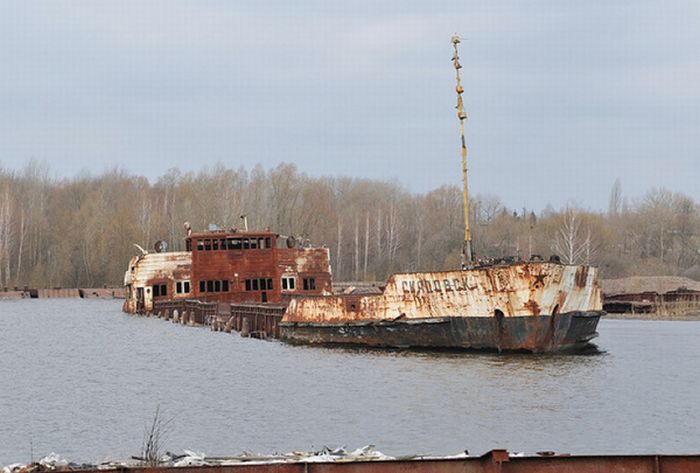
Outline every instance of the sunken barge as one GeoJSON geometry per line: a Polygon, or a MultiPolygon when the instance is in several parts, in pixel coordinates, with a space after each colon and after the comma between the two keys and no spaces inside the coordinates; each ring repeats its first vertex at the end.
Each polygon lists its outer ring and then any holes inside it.
{"type": "Polygon", "coordinates": [[[461,268],[444,271],[393,274],[377,294],[333,294],[328,248],[302,246],[293,238],[282,238],[271,231],[251,232],[238,230],[192,233],[187,225],[186,252],[149,254],[145,252],[132,260],[125,276],[126,298],[123,309],[128,312],[153,312],[172,316],[192,322],[191,314],[196,312],[195,322],[211,325],[213,329],[237,330],[246,335],[278,338],[291,343],[318,345],[356,345],[377,347],[549,352],[576,350],[586,347],[597,334],[596,329],[603,312],[597,269],[586,265],[563,264],[556,258],[483,264],[472,252],[467,181],[467,149],[464,136],[464,113],[458,51],[459,37],[453,36],[452,42],[454,49],[453,64],[456,72],[457,114],[460,123],[464,221],[465,227],[461,268]],[[228,313],[194,307],[190,300],[229,304],[228,313]]]}

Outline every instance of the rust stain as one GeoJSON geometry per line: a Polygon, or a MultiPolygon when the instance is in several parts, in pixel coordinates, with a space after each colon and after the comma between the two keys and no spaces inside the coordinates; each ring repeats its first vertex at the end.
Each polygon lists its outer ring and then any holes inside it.
{"type": "Polygon", "coordinates": [[[534,300],[530,300],[523,305],[529,310],[531,314],[536,316],[541,314],[541,310],[539,304],[534,300]]]}
{"type": "Polygon", "coordinates": [[[578,266],[576,271],[575,280],[576,287],[583,288],[586,286],[588,276],[589,266],[578,266]]]}

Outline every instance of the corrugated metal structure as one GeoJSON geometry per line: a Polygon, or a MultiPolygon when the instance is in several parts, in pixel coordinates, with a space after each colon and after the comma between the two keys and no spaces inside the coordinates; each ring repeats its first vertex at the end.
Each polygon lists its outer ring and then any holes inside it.
{"type": "Polygon", "coordinates": [[[94,298],[111,299],[124,297],[124,289],[112,287],[92,288],[63,288],[59,287],[49,288],[30,288],[25,286],[23,289],[15,288],[11,291],[6,288],[0,288],[0,299],[16,299],[29,298],[33,299],[58,298],[94,298]]]}
{"type": "Polygon", "coordinates": [[[83,298],[94,298],[105,299],[124,298],[124,289],[120,287],[121,288],[109,287],[104,287],[100,288],[83,288],[79,289],[80,297],[83,298]]]}
{"type": "Polygon", "coordinates": [[[688,278],[668,276],[650,276],[642,277],[638,276],[618,279],[603,280],[602,285],[604,296],[604,308],[607,312],[616,313],[670,315],[685,315],[700,312],[700,282],[688,278]]]}
{"type": "Polygon", "coordinates": [[[81,298],[80,290],[75,288],[57,288],[53,289],[37,289],[37,298],[43,299],[46,298],[81,298]]]}

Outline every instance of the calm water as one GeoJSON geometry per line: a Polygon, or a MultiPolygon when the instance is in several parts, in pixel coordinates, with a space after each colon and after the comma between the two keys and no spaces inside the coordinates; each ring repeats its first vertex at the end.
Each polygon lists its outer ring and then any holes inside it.
{"type": "Polygon", "coordinates": [[[165,447],[176,452],[185,447],[215,455],[245,451],[270,452],[344,445],[355,448],[370,443],[387,454],[482,452],[494,448],[524,451],[551,450],[576,453],[684,453],[700,451],[700,322],[602,321],[598,345],[603,354],[584,356],[547,356],[426,353],[307,348],[241,338],[236,334],[213,333],[204,328],[183,327],[159,320],[123,315],[118,301],[54,300],[0,302],[0,465],[25,461],[55,451],[74,461],[96,461],[139,454],[145,422],[152,417],[157,405],[175,420],[165,447]]]}

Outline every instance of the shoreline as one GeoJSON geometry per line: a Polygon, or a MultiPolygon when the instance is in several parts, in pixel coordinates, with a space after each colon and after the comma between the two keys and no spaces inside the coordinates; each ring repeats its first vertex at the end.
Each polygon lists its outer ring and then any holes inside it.
{"type": "Polygon", "coordinates": [[[607,313],[603,318],[603,320],[636,320],[659,321],[700,321],[700,313],[682,314],[671,315],[651,314],[614,313],[607,313]]]}

